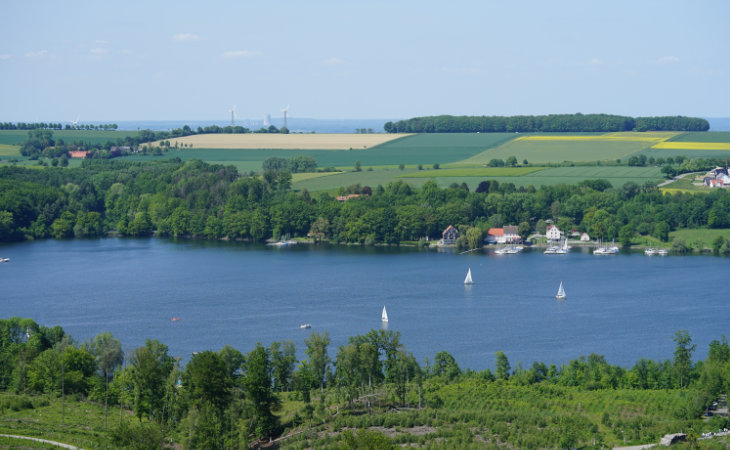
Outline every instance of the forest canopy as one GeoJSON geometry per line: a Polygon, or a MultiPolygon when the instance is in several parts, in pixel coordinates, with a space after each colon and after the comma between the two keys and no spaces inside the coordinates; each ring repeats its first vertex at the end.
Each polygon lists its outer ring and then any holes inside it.
{"type": "Polygon", "coordinates": [[[680,116],[648,117],[633,117],[605,114],[560,114],[533,116],[453,116],[447,115],[419,117],[393,122],[388,122],[383,126],[387,133],[448,133],[531,132],[611,132],[634,131],[709,131],[709,124],[705,119],[680,116]]]}

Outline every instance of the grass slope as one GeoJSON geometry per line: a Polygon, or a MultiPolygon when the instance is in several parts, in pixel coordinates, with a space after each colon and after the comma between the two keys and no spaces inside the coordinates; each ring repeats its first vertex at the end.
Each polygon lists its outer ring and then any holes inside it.
{"type": "MultiPolygon", "coordinates": [[[[73,400],[72,396],[67,396],[63,424],[62,419],[62,403],[60,399],[53,396],[19,396],[4,393],[0,395],[0,406],[12,404],[12,408],[0,408],[0,433],[42,438],[74,445],[84,448],[101,448],[106,441],[107,432],[104,428],[104,416],[103,405],[90,402],[81,402],[73,400]]],[[[109,428],[119,425],[119,408],[109,407],[109,428]]]]}
{"type": "Polygon", "coordinates": [[[730,229],[715,229],[699,228],[697,229],[682,229],[670,232],[670,241],[676,238],[680,238],[690,245],[696,250],[708,249],[712,249],[712,243],[719,235],[726,239],[730,239],[730,229]]]}

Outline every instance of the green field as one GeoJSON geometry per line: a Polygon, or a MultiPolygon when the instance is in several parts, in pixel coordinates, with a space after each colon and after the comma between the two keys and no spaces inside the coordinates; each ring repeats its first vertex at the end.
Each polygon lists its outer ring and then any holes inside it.
{"type": "Polygon", "coordinates": [[[475,167],[477,168],[451,168],[435,170],[426,170],[402,175],[403,178],[415,177],[416,178],[443,177],[478,177],[482,178],[489,177],[503,177],[508,176],[517,177],[522,176],[545,169],[542,167],[513,167],[491,168],[475,167]]]}
{"type": "MultiPolygon", "coordinates": [[[[179,157],[184,160],[195,159],[238,166],[252,167],[252,163],[257,164],[256,170],[260,170],[262,162],[269,157],[291,158],[295,156],[308,155],[316,159],[319,167],[353,167],[357,160],[364,166],[400,165],[399,164],[431,166],[435,163],[443,164],[461,160],[479,153],[488,148],[501,144],[514,136],[506,133],[496,133],[494,134],[458,134],[418,135],[408,136],[364,150],[291,150],[269,149],[184,149],[167,153],[163,157],[179,157]]],[[[143,160],[153,158],[140,156],[134,158],[143,160]]]]}
{"type": "MultiPolygon", "coordinates": [[[[67,143],[71,143],[75,141],[81,141],[93,144],[102,144],[108,141],[116,142],[117,139],[129,136],[138,136],[138,131],[105,131],[83,130],[52,130],[54,140],[62,139],[67,143]]],[[[0,144],[20,145],[27,140],[29,130],[0,130],[0,144]]]]}
{"type": "MultiPolygon", "coordinates": [[[[374,187],[378,185],[385,185],[391,182],[397,181],[401,175],[416,171],[416,169],[406,169],[402,171],[396,168],[384,169],[369,171],[365,169],[360,172],[345,172],[321,174],[322,176],[301,179],[293,178],[292,188],[296,190],[306,189],[312,192],[323,191],[336,192],[339,187],[345,187],[356,184],[374,187]]],[[[425,181],[417,178],[404,178],[403,181],[414,186],[419,186],[425,181]]]]}
{"type": "Polygon", "coordinates": [[[667,140],[669,142],[698,142],[721,143],[725,143],[730,142],[730,132],[685,132],[667,140]]]}
{"type": "Polygon", "coordinates": [[[399,180],[415,186],[419,186],[432,179],[441,187],[447,187],[454,183],[466,183],[472,191],[484,180],[496,180],[500,183],[512,183],[519,187],[565,184],[575,184],[585,180],[596,179],[606,179],[616,188],[630,181],[641,185],[648,181],[659,181],[663,179],[660,170],[655,167],[597,166],[582,166],[580,167],[562,167],[545,169],[540,167],[518,168],[495,168],[451,169],[420,171],[408,168],[402,171],[395,168],[379,168],[372,171],[364,170],[360,172],[344,172],[304,178],[294,178],[293,187],[298,190],[305,188],[311,192],[322,191],[334,192],[341,186],[347,186],[355,184],[367,185],[372,187],[399,180]]]}
{"type": "Polygon", "coordinates": [[[583,140],[557,139],[551,140],[534,140],[524,139],[514,140],[476,155],[461,162],[486,165],[491,159],[505,159],[513,155],[521,162],[525,159],[534,164],[569,161],[579,162],[602,161],[614,161],[618,159],[624,159],[651,146],[653,142],[649,141],[629,140],[603,140],[599,139],[583,140]]]}
{"type": "Polygon", "coordinates": [[[724,159],[730,158],[730,150],[703,150],[681,149],[667,149],[650,148],[639,152],[647,157],[662,158],[681,156],[688,158],[695,159],[699,158],[724,159]]]}
{"type": "Polygon", "coordinates": [[[16,156],[20,157],[21,156],[19,152],[20,147],[15,145],[4,144],[0,144],[0,156],[16,156]]]}

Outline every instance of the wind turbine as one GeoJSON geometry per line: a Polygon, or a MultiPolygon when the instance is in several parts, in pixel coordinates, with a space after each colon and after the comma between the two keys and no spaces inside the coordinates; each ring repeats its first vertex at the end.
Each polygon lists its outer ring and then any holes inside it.
{"type": "Polygon", "coordinates": [[[235,126],[235,117],[236,105],[234,104],[232,108],[229,112],[231,113],[231,125],[232,127],[235,126]]]}
{"type": "Polygon", "coordinates": [[[287,117],[290,106],[291,105],[287,105],[285,108],[281,109],[284,115],[284,121],[283,126],[284,128],[288,128],[287,125],[287,117]]]}

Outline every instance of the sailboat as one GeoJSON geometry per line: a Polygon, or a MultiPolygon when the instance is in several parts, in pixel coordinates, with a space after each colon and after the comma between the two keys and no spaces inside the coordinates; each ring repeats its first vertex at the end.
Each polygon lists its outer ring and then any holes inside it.
{"type": "Polygon", "coordinates": [[[473,284],[470,268],[469,269],[465,279],[464,284],[473,284]]]}
{"type": "Polygon", "coordinates": [[[390,320],[388,320],[387,310],[386,312],[386,308],[384,305],[382,312],[381,318],[382,322],[386,323],[390,320]]]}
{"type": "Polygon", "coordinates": [[[556,297],[556,299],[564,299],[567,297],[565,291],[563,287],[562,281],[561,280],[559,287],[556,297]]]}

